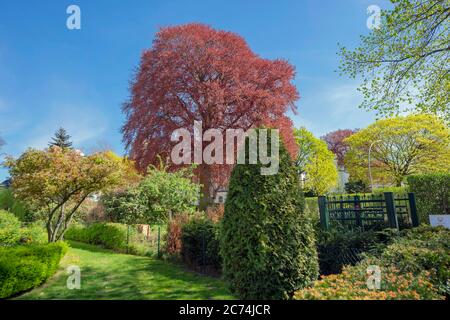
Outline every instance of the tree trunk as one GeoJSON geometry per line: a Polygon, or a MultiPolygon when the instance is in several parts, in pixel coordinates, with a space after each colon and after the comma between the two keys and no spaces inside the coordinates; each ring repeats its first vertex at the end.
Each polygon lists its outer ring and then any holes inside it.
{"type": "Polygon", "coordinates": [[[202,210],[206,210],[206,209],[211,203],[211,171],[208,165],[203,164],[200,168],[200,172],[199,176],[201,187],[201,191],[199,205],[199,209],[202,210]]]}

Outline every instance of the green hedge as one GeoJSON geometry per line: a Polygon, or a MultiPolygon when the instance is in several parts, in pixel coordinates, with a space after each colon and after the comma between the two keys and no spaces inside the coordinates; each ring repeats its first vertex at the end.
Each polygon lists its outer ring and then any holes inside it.
{"type": "Polygon", "coordinates": [[[219,251],[219,239],[218,235],[219,229],[218,224],[214,223],[210,220],[204,218],[202,219],[194,219],[182,226],[181,244],[181,256],[184,262],[193,267],[213,268],[214,271],[220,271],[221,267],[221,259],[219,251]]]}
{"type": "Polygon", "coordinates": [[[415,193],[419,218],[421,223],[429,223],[429,214],[450,214],[450,173],[433,173],[435,174],[418,175],[408,176],[407,181],[411,192],[415,193]]]}
{"type": "Polygon", "coordinates": [[[38,245],[21,246],[6,248],[0,248],[0,298],[6,298],[16,294],[38,286],[55,273],[58,268],[60,260],[67,251],[67,244],[59,242],[50,244],[38,245]]]}
{"type": "Polygon", "coordinates": [[[126,250],[127,246],[127,226],[122,224],[114,223],[95,223],[85,227],[80,225],[74,225],[67,230],[65,234],[65,239],[72,240],[97,245],[101,245],[107,248],[120,251],[126,250]]]}
{"type": "Polygon", "coordinates": [[[127,225],[118,223],[95,223],[85,226],[80,224],[76,224],[69,227],[65,234],[65,239],[87,243],[89,244],[100,245],[105,248],[120,252],[141,255],[148,255],[151,251],[143,242],[143,235],[138,233],[136,229],[132,226],[128,227],[127,225]]]}
{"type": "Polygon", "coordinates": [[[318,233],[318,244],[317,242],[319,260],[320,272],[321,275],[335,274],[340,273],[345,265],[355,265],[363,259],[364,253],[384,247],[387,244],[396,236],[395,230],[387,229],[383,231],[364,230],[343,228],[338,227],[328,231],[320,230],[318,233]]]}
{"type": "Polygon", "coordinates": [[[7,246],[13,246],[19,244],[26,244],[32,243],[36,244],[40,243],[42,244],[47,242],[47,237],[46,232],[44,228],[40,222],[36,222],[28,224],[23,227],[20,219],[12,213],[4,210],[0,210],[0,247],[7,246]]]}

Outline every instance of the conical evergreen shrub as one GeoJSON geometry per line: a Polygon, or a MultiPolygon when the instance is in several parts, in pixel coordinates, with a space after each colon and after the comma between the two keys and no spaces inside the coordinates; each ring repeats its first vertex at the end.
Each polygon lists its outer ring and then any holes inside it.
{"type": "MultiPolygon", "coordinates": [[[[263,166],[258,159],[258,164],[248,164],[248,152],[249,138],[246,139],[247,159],[246,164],[236,164],[231,176],[222,224],[220,244],[223,261],[223,273],[233,292],[243,299],[287,299],[295,291],[308,285],[318,277],[318,261],[315,243],[315,237],[312,223],[304,213],[304,199],[297,172],[289,155],[282,142],[279,143],[279,172],[273,175],[262,175],[260,170],[263,166]]],[[[269,155],[270,155],[270,130],[267,135],[269,155]]]]}

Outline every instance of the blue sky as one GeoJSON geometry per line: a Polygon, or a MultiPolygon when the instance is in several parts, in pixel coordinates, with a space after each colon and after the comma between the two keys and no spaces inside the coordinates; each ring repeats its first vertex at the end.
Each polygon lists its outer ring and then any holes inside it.
{"type": "MultiPolygon", "coordinates": [[[[129,81],[143,50],[150,47],[155,33],[160,27],[193,22],[206,23],[216,28],[236,32],[245,38],[253,51],[265,58],[284,58],[296,67],[297,75],[295,83],[302,98],[297,102],[298,115],[290,115],[296,126],[305,126],[317,135],[342,128],[364,127],[375,119],[374,114],[357,108],[361,98],[356,89],[359,83],[335,72],[338,66],[337,42],[353,48],[358,44],[359,35],[369,33],[366,25],[368,5],[376,4],[383,9],[388,8],[387,0],[264,0],[190,1],[86,0],[82,1],[48,0],[39,1],[11,0],[0,0],[0,135],[7,143],[0,151],[17,157],[29,147],[44,148],[56,130],[60,125],[67,129],[75,146],[88,152],[99,147],[109,146],[119,154],[124,153],[120,128],[124,120],[120,106],[128,97],[129,81]],[[66,7],[76,3],[81,9],[81,30],[67,30],[66,25],[66,7]]],[[[0,180],[8,175],[4,169],[0,169],[0,180]]]]}

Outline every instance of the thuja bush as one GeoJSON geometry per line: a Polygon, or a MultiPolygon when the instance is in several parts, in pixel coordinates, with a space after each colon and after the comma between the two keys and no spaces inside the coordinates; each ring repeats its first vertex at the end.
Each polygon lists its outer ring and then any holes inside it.
{"type": "MultiPolygon", "coordinates": [[[[261,168],[265,166],[258,161],[257,164],[249,164],[248,158],[245,164],[236,164],[231,176],[220,236],[220,248],[223,261],[223,274],[233,292],[243,299],[283,299],[291,297],[293,292],[310,284],[318,275],[318,262],[312,223],[304,212],[304,200],[297,173],[289,155],[281,141],[279,145],[279,172],[272,175],[261,175],[261,168]]],[[[268,154],[271,154],[272,147],[268,138],[268,154]]],[[[248,152],[249,139],[247,138],[246,147],[248,152]]]]}

